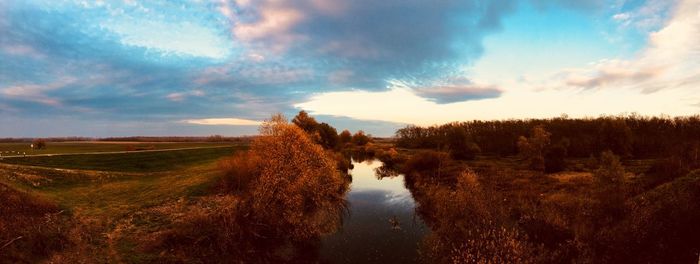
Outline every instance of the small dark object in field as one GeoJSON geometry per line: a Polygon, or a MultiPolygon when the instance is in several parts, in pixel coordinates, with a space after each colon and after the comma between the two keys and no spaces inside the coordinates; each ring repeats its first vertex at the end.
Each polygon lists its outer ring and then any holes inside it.
{"type": "Polygon", "coordinates": [[[391,216],[393,217],[389,219],[389,222],[392,227],[392,230],[401,230],[400,224],[397,217],[395,216],[391,216]]]}

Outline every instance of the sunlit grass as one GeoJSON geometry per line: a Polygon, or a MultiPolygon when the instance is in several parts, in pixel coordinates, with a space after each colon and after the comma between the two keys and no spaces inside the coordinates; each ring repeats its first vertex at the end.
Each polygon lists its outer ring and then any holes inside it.
{"type": "Polygon", "coordinates": [[[218,147],[150,152],[120,153],[112,154],[82,154],[51,156],[30,157],[6,158],[0,162],[25,165],[71,169],[110,171],[133,172],[146,172],[163,171],[186,168],[190,166],[213,161],[217,159],[231,154],[237,150],[247,148],[244,146],[227,146],[223,147],[218,147]]]}
{"type": "Polygon", "coordinates": [[[160,150],[186,148],[211,147],[224,146],[232,146],[238,144],[229,142],[106,142],[98,141],[100,142],[48,142],[45,149],[37,150],[30,149],[31,142],[11,143],[0,143],[0,152],[3,156],[14,155],[25,153],[28,155],[49,154],[65,154],[76,153],[99,152],[112,152],[136,150],[160,150]]]}

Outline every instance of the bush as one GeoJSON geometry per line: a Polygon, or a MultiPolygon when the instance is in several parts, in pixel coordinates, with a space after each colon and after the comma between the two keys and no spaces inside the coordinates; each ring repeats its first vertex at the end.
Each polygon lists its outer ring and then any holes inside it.
{"type": "Polygon", "coordinates": [[[319,135],[319,144],[326,149],[335,149],[339,142],[339,137],[336,129],[326,123],[321,123],[317,128],[317,132],[319,135]]]}
{"type": "Polygon", "coordinates": [[[352,142],[352,136],[351,132],[347,130],[343,130],[339,135],[339,140],[340,144],[344,145],[352,142]]]}
{"type": "Polygon", "coordinates": [[[618,158],[612,151],[606,151],[601,154],[599,164],[599,168],[595,171],[594,175],[596,191],[595,191],[598,204],[599,217],[598,221],[601,225],[615,220],[620,217],[623,212],[625,196],[624,183],[625,170],[618,158]]]}
{"type": "Polygon", "coordinates": [[[377,159],[379,159],[383,164],[387,166],[392,167],[402,162],[402,158],[399,154],[394,148],[390,148],[389,150],[385,151],[379,151],[376,155],[377,159]]]}
{"type": "Polygon", "coordinates": [[[470,143],[465,143],[464,145],[456,146],[452,148],[450,148],[450,153],[453,159],[460,160],[472,160],[476,158],[476,157],[480,152],[481,151],[478,145],[474,143],[468,142],[470,143]]]}
{"type": "Polygon", "coordinates": [[[259,175],[250,185],[249,194],[243,202],[243,210],[247,211],[247,221],[266,228],[265,233],[280,234],[296,239],[308,239],[333,230],[338,226],[344,203],[344,195],[349,185],[336,168],[336,160],[325,152],[322,147],[314,143],[302,129],[290,124],[281,116],[275,116],[260,127],[261,136],[253,141],[250,151],[264,161],[260,168],[259,175]]]}
{"type": "Polygon", "coordinates": [[[355,145],[359,146],[363,146],[367,144],[371,141],[370,137],[365,134],[364,131],[360,130],[359,129],[352,137],[352,141],[355,145]]]}
{"type": "Polygon", "coordinates": [[[448,162],[449,156],[443,152],[431,151],[421,151],[412,156],[408,159],[404,165],[403,169],[407,174],[413,172],[419,172],[436,171],[440,169],[444,164],[448,162]]]}
{"type": "Polygon", "coordinates": [[[532,263],[531,248],[526,239],[517,228],[508,225],[507,216],[496,195],[485,190],[479,182],[477,176],[474,172],[467,170],[459,174],[456,184],[453,188],[445,186],[427,185],[422,186],[424,195],[419,196],[419,211],[432,231],[426,238],[424,242],[424,257],[432,263],[532,263]]]}
{"type": "Polygon", "coordinates": [[[438,184],[442,183],[449,184],[454,184],[456,177],[463,168],[454,162],[447,153],[434,151],[421,151],[408,158],[408,159],[399,170],[406,175],[406,181],[410,184],[421,184],[425,183],[438,184]]]}
{"type": "Polygon", "coordinates": [[[34,139],[32,142],[33,149],[39,150],[47,148],[46,147],[46,141],[43,139],[34,139]]]}
{"type": "Polygon", "coordinates": [[[219,169],[223,172],[223,175],[220,184],[222,189],[227,192],[241,192],[248,189],[250,183],[258,177],[262,166],[262,161],[255,153],[248,151],[244,152],[239,152],[230,158],[222,159],[218,164],[219,169]]]}
{"type": "Polygon", "coordinates": [[[528,139],[523,136],[518,137],[517,145],[521,156],[528,160],[530,169],[538,171],[545,171],[545,166],[544,151],[550,143],[550,138],[551,134],[545,130],[542,126],[535,126],[532,130],[531,135],[528,139]]]}
{"type": "Polygon", "coordinates": [[[292,123],[296,125],[307,133],[311,134],[315,133],[319,124],[318,123],[314,118],[308,115],[308,113],[302,110],[293,118],[292,123]]]}

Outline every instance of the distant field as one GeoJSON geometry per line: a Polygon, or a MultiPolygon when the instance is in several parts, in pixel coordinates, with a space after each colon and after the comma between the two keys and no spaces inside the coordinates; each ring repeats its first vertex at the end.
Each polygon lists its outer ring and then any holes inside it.
{"type": "MultiPolygon", "coordinates": [[[[48,156],[6,158],[0,161],[4,163],[59,168],[127,172],[152,172],[179,169],[214,161],[220,158],[230,155],[235,151],[247,148],[246,146],[222,146],[210,145],[213,147],[164,151],[97,154],[79,154],[48,156]]],[[[177,143],[180,144],[190,144],[188,147],[197,147],[190,143],[177,143]]],[[[170,144],[166,146],[174,147],[176,145],[170,144]]],[[[201,142],[199,147],[202,147],[201,142]]]]}
{"type": "Polygon", "coordinates": [[[26,153],[26,155],[55,154],[75,153],[98,152],[108,152],[125,151],[142,150],[165,149],[175,149],[184,148],[205,147],[228,146],[240,145],[242,143],[222,142],[124,142],[83,141],[79,142],[47,142],[47,149],[37,150],[32,150],[29,143],[0,143],[0,154],[4,156],[26,153]]]}

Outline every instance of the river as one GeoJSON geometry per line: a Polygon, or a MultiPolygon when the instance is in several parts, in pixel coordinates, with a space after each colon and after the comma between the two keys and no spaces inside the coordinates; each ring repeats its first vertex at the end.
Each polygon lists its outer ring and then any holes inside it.
{"type": "Polygon", "coordinates": [[[377,160],[369,160],[362,162],[353,161],[354,168],[350,172],[352,176],[352,181],[347,198],[349,205],[349,213],[345,218],[341,229],[335,233],[322,238],[321,258],[333,263],[417,263],[419,243],[429,230],[415,212],[415,202],[411,194],[404,184],[404,178],[401,174],[391,177],[378,177],[375,170],[383,164],[377,160]]]}

